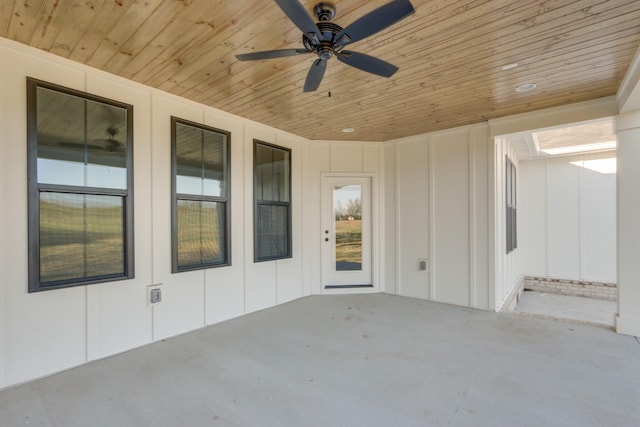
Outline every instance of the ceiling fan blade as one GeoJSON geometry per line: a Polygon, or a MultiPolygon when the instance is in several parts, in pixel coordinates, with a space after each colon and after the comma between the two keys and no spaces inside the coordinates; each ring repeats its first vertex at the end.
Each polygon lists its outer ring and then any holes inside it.
{"type": "Polygon", "coordinates": [[[394,24],[415,12],[413,7],[409,0],[394,0],[379,8],[374,10],[358,19],[346,27],[335,36],[336,44],[343,46],[364,39],[394,24]]]}
{"type": "Polygon", "coordinates": [[[280,50],[276,50],[256,52],[235,55],[237,59],[241,61],[262,60],[268,59],[285,57],[294,56],[301,54],[307,54],[312,52],[303,49],[284,49],[280,50]]]}
{"type": "Polygon", "coordinates": [[[324,75],[326,68],[327,64],[327,60],[321,59],[317,59],[313,64],[310,69],[307,75],[304,86],[304,92],[316,91],[324,75]]]}
{"type": "Polygon", "coordinates": [[[322,37],[320,32],[312,19],[300,2],[297,0],[274,0],[293,23],[309,38],[318,42],[322,37]]]}
{"type": "Polygon", "coordinates": [[[385,77],[390,77],[399,69],[396,66],[387,62],[371,56],[362,53],[350,51],[343,51],[336,56],[341,62],[366,72],[385,77]]]}

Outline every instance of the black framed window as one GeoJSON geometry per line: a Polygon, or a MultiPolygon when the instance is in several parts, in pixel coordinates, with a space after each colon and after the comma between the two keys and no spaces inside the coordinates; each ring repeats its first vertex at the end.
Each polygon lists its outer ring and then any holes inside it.
{"type": "Polygon", "coordinates": [[[288,258],[292,258],[291,228],[291,150],[263,142],[254,140],[254,261],[256,262],[288,258]]]}
{"type": "Polygon", "coordinates": [[[33,292],[130,278],[134,277],[133,237],[133,106],[34,79],[28,77],[27,82],[29,258],[29,292],[33,292]]]}
{"type": "Polygon", "coordinates": [[[172,272],[176,272],[230,265],[230,156],[229,149],[231,133],[173,117],[171,121],[172,141],[172,231],[173,238],[172,251],[172,272]]]}
{"type": "Polygon", "coordinates": [[[516,168],[514,164],[508,156],[505,156],[505,180],[506,222],[506,250],[507,254],[517,248],[517,213],[516,172],[516,168]]]}

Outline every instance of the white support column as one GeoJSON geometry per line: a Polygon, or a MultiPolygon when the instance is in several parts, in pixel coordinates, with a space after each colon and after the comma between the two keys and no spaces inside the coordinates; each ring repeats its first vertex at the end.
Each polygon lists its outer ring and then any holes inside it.
{"type": "Polygon", "coordinates": [[[617,173],[617,244],[618,252],[617,256],[618,264],[617,270],[618,294],[618,313],[616,317],[616,329],[618,333],[640,336],[640,163],[640,111],[635,111],[619,114],[616,118],[616,133],[618,138],[617,173]]]}

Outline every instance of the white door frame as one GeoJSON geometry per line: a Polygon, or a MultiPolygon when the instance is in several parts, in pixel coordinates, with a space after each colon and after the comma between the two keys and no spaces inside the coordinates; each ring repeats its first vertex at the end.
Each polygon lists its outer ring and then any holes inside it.
{"type": "MultiPolygon", "coordinates": [[[[342,294],[365,293],[373,293],[380,292],[380,261],[379,209],[378,186],[376,173],[351,173],[325,172],[321,174],[321,201],[320,205],[321,211],[320,218],[321,220],[319,234],[319,239],[321,259],[321,294],[342,294]],[[327,244],[325,235],[327,216],[326,208],[333,212],[333,200],[326,200],[325,189],[326,178],[346,178],[344,179],[362,178],[369,179],[370,195],[370,220],[371,224],[370,237],[371,253],[370,257],[371,271],[371,287],[325,288],[328,273],[327,268],[332,264],[326,260],[326,253],[323,246],[327,244]]],[[[332,217],[333,213],[328,216],[332,217]]]]}

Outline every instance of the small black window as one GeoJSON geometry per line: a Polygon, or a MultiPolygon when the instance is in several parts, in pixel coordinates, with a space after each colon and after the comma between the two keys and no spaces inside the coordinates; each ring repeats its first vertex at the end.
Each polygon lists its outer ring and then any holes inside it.
{"type": "Polygon", "coordinates": [[[291,258],[292,254],[291,241],[291,153],[289,149],[276,146],[259,141],[254,141],[254,258],[255,262],[287,258],[291,258]]]}
{"type": "Polygon", "coordinates": [[[517,248],[517,218],[516,175],[516,168],[514,164],[508,156],[505,156],[505,180],[506,222],[506,252],[509,253],[517,248]]]}
{"type": "Polygon", "coordinates": [[[29,227],[29,292],[124,279],[133,278],[133,153],[132,146],[133,124],[133,106],[29,78],[27,84],[29,227]]]}
{"type": "Polygon", "coordinates": [[[173,251],[172,272],[176,272],[221,266],[230,265],[230,227],[229,220],[230,158],[229,153],[230,133],[220,130],[172,117],[172,192],[173,196],[172,211],[173,251]]]}

